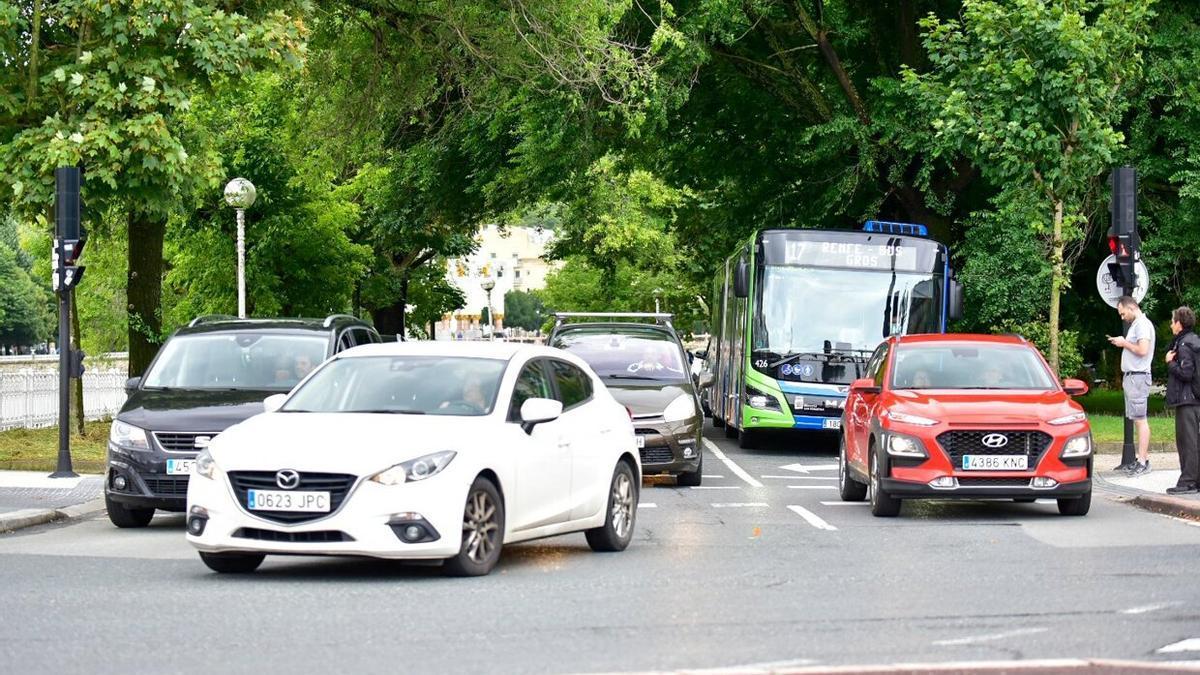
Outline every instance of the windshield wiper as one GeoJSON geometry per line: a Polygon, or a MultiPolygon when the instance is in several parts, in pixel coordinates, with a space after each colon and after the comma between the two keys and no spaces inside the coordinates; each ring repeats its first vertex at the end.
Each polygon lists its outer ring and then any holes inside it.
{"type": "Polygon", "coordinates": [[[827,359],[829,355],[820,353],[810,352],[798,352],[786,356],[773,363],[770,363],[768,367],[773,369],[785,364],[802,358],[819,359],[827,359]]]}
{"type": "Polygon", "coordinates": [[[346,410],[340,412],[351,413],[382,414],[397,414],[420,415],[426,414],[425,411],[420,410],[402,409],[355,409],[353,410],[346,410]]]}

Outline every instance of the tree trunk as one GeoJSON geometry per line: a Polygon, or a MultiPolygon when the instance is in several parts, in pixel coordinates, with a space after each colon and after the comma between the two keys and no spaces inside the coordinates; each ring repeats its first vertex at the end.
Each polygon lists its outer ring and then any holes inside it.
{"type": "Polygon", "coordinates": [[[406,268],[401,275],[401,285],[399,303],[399,329],[397,334],[399,342],[406,340],[406,320],[407,300],[409,293],[409,273],[406,268]]]}
{"type": "Polygon", "coordinates": [[[161,289],[163,269],[163,245],[166,223],[162,217],[131,211],[128,217],[127,226],[128,256],[127,283],[127,296],[129,316],[129,377],[141,376],[156,354],[161,338],[161,289]]]}
{"type": "Polygon", "coordinates": [[[1061,376],[1060,367],[1059,336],[1059,322],[1061,293],[1064,281],[1063,201],[1057,198],[1054,202],[1055,208],[1053,226],[1052,253],[1052,272],[1050,306],[1049,313],[1050,365],[1056,376],[1061,376]]]}
{"type": "MultiPolygon", "coordinates": [[[[74,409],[73,420],[74,418],[77,435],[82,436],[85,430],[85,415],[82,377],[72,380],[72,405],[74,409]]],[[[73,347],[79,350],[81,343],[79,310],[75,291],[72,289],[71,316],[71,327],[73,347]]]]}

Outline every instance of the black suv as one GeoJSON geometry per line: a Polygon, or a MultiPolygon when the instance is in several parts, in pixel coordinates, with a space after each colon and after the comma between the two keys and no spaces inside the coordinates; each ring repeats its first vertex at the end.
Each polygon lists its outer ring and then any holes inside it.
{"type": "Polygon", "coordinates": [[[630,411],[645,475],[663,473],[675,475],[680,486],[697,486],[701,484],[703,455],[701,434],[703,418],[689,366],[690,358],[672,327],[670,314],[556,313],[556,323],[547,340],[547,345],[571,352],[588,363],[609,389],[615,399],[630,411]],[[614,319],[655,319],[654,324],[614,319]],[[584,323],[566,323],[571,319],[592,319],[584,323]]]}
{"type": "Polygon", "coordinates": [[[219,432],[262,411],[264,397],[289,391],[317,365],[337,352],[359,345],[382,342],[379,333],[368,324],[353,316],[336,314],[323,319],[239,319],[223,316],[202,316],[175,332],[159,351],[142,378],[132,378],[125,384],[129,397],[112,423],[108,446],[105,498],[109,519],[118,527],[145,527],[156,510],[184,511],[189,475],[197,453],[219,432]]]}

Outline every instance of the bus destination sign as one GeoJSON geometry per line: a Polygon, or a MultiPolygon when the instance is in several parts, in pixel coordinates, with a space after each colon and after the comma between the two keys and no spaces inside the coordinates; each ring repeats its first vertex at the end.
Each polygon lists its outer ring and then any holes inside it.
{"type": "Polygon", "coordinates": [[[870,242],[791,240],[785,241],[785,265],[807,265],[846,268],[886,270],[909,272],[918,270],[918,253],[915,247],[903,245],[893,240],[889,243],[876,243],[870,242]]]}

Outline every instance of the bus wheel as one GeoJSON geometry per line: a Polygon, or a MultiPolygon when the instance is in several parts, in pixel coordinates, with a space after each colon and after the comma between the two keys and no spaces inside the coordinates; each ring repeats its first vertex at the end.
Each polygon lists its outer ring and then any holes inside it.
{"type": "Polygon", "coordinates": [[[738,438],[739,434],[739,430],[734,426],[730,423],[727,422],[725,425],[725,437],[730,439],[734,439],[738,438]]]}

